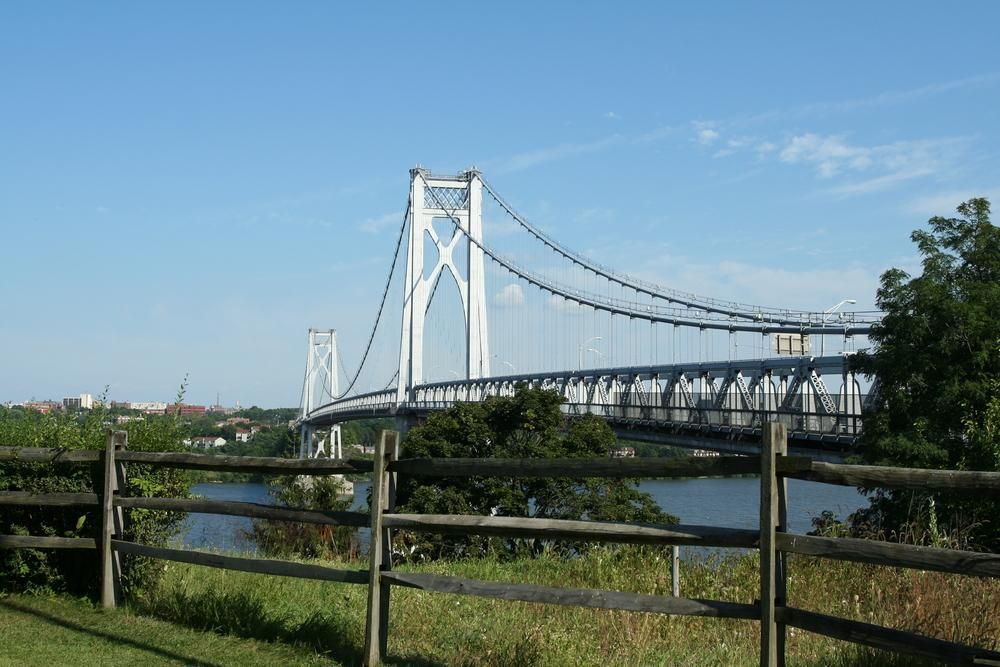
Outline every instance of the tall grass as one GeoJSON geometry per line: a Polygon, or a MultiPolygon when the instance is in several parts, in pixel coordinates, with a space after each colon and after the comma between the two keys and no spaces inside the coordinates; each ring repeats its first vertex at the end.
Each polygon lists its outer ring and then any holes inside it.
{"type": "MultiPolygon", "coordinates": [[[[388,650],[391,663],[482,666],[523,665],[757,665],[759,624],[752,621],[690,618],[501,601],[393,588],[388,650]]],[[[137,610],[195,628],[308,646],[346,665],[358,663],[363,640],[366,587],[287,579],[168,564],[160,586],[135,603],[137,610]]],[[[795,557],[790,566],[789,598],[794,606],[994,649],[1000,648],[1000,583],[996,581],[795,557]]],[[[401,569],[484,579],[670,595],[669,552],[648,548],[599,549],[582,558],[567,560],[549,556],[508,562],[487,559],[405,566],[401,569]]],[[[752,554],[705,562],[683,561],[681,574],[682,596],[752,603],[759,595],[758,557],[752,554]]],[[[819,666],[924,664],[791,629],[788,638],[789,664],[819,666]]]]}

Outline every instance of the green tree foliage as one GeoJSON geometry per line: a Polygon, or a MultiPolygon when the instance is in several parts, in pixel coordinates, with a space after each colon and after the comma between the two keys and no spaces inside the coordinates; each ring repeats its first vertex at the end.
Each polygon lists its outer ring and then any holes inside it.
{"type": "MultiPolygon", "coordinates": [[[[253,520],[250,536],[261,551],[269,556],[329,559],[340,558],[352,558],[357,556],[356,528],[347,526],[322,525],[281,521],[253,520]]],[[[268,483],[268,491],[278,505],[321,511],[344,511],[350,509],[351,497],[345,494],[344,480],[335,476],[312,477],[308,476],[281,476],[268,483]]]]}
{"type": "MultiPolygon", "coordinates": [[[[865,420],[865,458],[876,464],[978,470],[1000,470],[1000,458],[998,386],[996,378],[1000,375],[1000,229],[991,224],[988,200],[972,199],[958,207],[958,218],[933,217],[927,230],[916,230],[911,236],[922,257],[922,274],[914,278],[898,268],[883,273],[876,299],[885,316],[869,335],[874,351],[857,355],[858,369],[878,377],[880,387],[875,409],[865,420]]],[[[906,534],[917,541],[935,541],[943,532],[961,536],[983,546],[1000,546],[1000,504],[938,495],[881,492],[876,495],[869,510],[859,514],[856,520],[880,532],[906,534]]]]}
{"type": "MultiPolygon", "coordinates": [[[[0,551],[0,589],[9,591],[39,589],[95,594],[99,580],[97,551],[17,549],[0,551]]],[[[108,430],[113,424],[106,409],[100,408],[69,414],[58,412],[45,415],[33,411],[0,408],[0,443],[6,446],[27,447],[57,447],[71,449],[104,449],[108,430]]],[[[99,510],[85,508],[9,506],[0,509],[0,534],[38,535],[73,537],[96,537],[99,525],[99,510]]],[[[5,462],[0,464],[0,490],[30,491],[36,493],[63,492],[93,492],[100,489],[101,466],[63,465],[59,466],[5,462]]],[[[181,442],[186,435],[176,417],[159,416],[112,427],[129,432],[129,449],[141,451],[179,451],[185,449],[181,442]]],[[[168,468],[129,464],[127,493],[134,496],[187,497],[189,489],[188,475],[183,471],[168,468]]],[[[138,509],[126,510],[125,538],[149,544],[162,544],[176,532],[184,518],[182,514],[138,509]]],[[[156,571],[145,559],[127,559],[124,572],[126,587],[133,590],[149,582],[156,571]]]]}
{"type": "MultiPolygon", "coordinates": [[[[540,458],[605,457],[616,444],[615,435],[603,420],[590,415],[566,421],[559,408],[564,399],[554,392],[521,388],[511,397],[493,397],[480,404],[460,403],[448,410],[430,416],[425,424],[410,430],[402,449],[405,457],[540,458]]],[[[662,511],[649,494],[637,491],[636,480],[543,478],[545,479],[465,478],[437,478],[426,482],[415,478],[401,479],[397,497],[402,512],[430,513],[624,521],[666,524],[677,520],[662,511]]],[[[433,557],[467,555],[478,556],[493,550],[512,555],[527,550],[536,552],[544,545],[516,540],[499,540],[475,537],[434,536],[428,541],[406,544],[406,550],[433,557]]],[[[575,552],[582,547],[578,544],[557,544],[555,548],[575,552]]]]}
{"type": "Polygon", "coordinates": [[[357,445],[374,445],[378,440],[378,435],[381,430],[390,430],[394,428],[393,420],[390,418],[376,418],[346,422],[341,425],[342,431],[342,438],[344,446],[357,445]]]}

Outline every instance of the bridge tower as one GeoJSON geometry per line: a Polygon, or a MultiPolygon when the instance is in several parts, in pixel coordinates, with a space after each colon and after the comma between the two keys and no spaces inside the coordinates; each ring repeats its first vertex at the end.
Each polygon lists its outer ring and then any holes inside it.
{"type": "Polygon", "coordinates": [[[466,379],[475,379],[490,376],[485,287],[484,255],[482,248],[482,182],[479,172],[473,169],[455,176],[438,176],[418,167],[411,170],[408,251],[405,277],[397,397],[397,402],[402,403],[411,398],[412,389],[423,381],[423,358],[425,317],[433,287],[443,271],[450,271],[458,286],[466,324],[466,379]],[[433,224],[434,218],[443,218],[460,228],[449,240],[440,238],[433,224]],[[429,239],[437,251],[437,262],[430,267],[424,253],[425,239],[429,239]],[[467,247],[467,260],[462,267],[456,265],[455,252],[461,243],[467,247]]]}
{"type": "MultiPolygon", "coordinates": [[[[303,386],[300,419],[304,419],[307,415],[321,405],[336,398],[339,393],[339,385],[337,373],[338,361],[336,330],[321,330],[309,328],[306,372],[303,386]]],[[[299,458],[312,458],[326,451],[326,443],[322,439],[314,449],[314,430],[312,426],[302,422],[299,458]]],[[[329,457],[334,458],[342,458],[341,428],[339,424],[333,424],[329,434],[329,457]]]]}

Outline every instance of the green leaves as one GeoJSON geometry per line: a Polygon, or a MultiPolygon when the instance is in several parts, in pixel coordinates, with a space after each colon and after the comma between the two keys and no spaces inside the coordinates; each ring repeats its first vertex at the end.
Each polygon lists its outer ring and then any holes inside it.
{"type": "MultiPolygon", "coordinates": [[[[566,422],[560,408],[563,399],[557,393],[519,387],[513,397],[493,397],[480,404],[458,404],[446,411],[431,415],[424,424],[410,431],[403,446],[405,457],[543,458],[605,457],[616,444],[616,436],[602,419],[589,415],[566,422]]],[[[638,491],[631,480],[577,479],[444,478],[422,483],[419,479],[401,479],[397,498],[403,512],[527,516],[564,519],[619,520],[652,523],[676,523],[676,519],[664,513],[647,494],[638,491]]],[[[496,550],[508,555],[539,550],[541,543],[473,537],[439,536],[413,546],[418,555],[434,556],[483,555],[496,550]]],[[[565,543],[557,546],[568,553],[581,550],[584,545],[565,543]]]]}
{"type": "MultiPolygon", "coordinates": [[[[922,467],[996,470],[1000,465],[998,432],[989,426],[990,405],[997,399],[997,379],[1000,375],[1000,229],[990,223],[990,203],[984,199],[972,199],[958,206],[958,218],[934,217],[928,223],[929,229],[916,230],[911,237],[922,255],[922,274],[914,278],[898,268],[884,272],[876,299],[885,316],[869,336],[875,351],[857,356],[859,371],[879,377],[880,393],[874,412],[865,421],[865,457],[872,463],[922,467]]],[[[1000,508],[980,502],[981,511],[967,502],[950,502],[939,498],[934,510],[940,526],[979,523],[978,539],[1000,544],[1000,508]]],[[[907,521],[912,499],[885,493],[877,499],[880,520],[898,524],[882,526],[887,532],[896,531],[907,521]]]]}
{"type": "MultiPolygon", "coordinates": [[[[55,412],[46,415],[17,408],[0,408],[0,443],[13,446],[57,447],[71,449],[104,449],[110,415],[108,408],[101,407],[74,413],[55,412]]],[[[46,589],[84,594],[93,593],[98,580],[96,559],[76,552],[56,550],[0,551],[0,587],[10,590],[46,589]],[[28,569],[22,565],[30,558],[32,565],[28,569]]],[[[5,462],[0,464],[0,489],[39,492],[100,492],[100,466],[61,465],[57,466],[5,462]]],[[[0,512],[0,533],[41,535],[92,536],[97,523],[97,509],[80,515],[63,507],[9,507],[0,512]]],[[[128,464],[128,493],[146,496],[187,497],[190,477],[184,470],[128,464]]],[[[134,421],[119,427],[129,431],[129,449],[144,451],[182,451],[183,427],[173,418],[148,416],[144,421],[134,421]]],[[[126,510],[126,538],[149,544],[162,544],[176,532],[184,517],[178,513],[126,510]]],[[[132,582],[153,583],[154,569],[141,559],[129,559],[125,575],[132,582]]]]}

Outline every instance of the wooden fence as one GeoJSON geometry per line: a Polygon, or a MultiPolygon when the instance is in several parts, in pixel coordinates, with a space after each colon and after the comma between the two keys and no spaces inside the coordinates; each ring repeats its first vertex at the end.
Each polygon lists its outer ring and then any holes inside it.
{"type": "Polygon", "coordinates": [[[125,432],[110,432],[105,451],[0,447],[0,459],[53,464],[102,463],[101,492],[36,494],[0,491],[0,505],[92,506],[101,508],[98,539],[0,535],[0,548],[98,548],[101,558],[101,604],[113,608],[121,599],[119,556],[126,554],[257,573],[368,585],[365,662],[375,666],[387,652],[391,588],[399,586],[431,591],[521,601],[670,614],[760,620],[760,664],[770,666],[784,664],[786,628],[793,627],[850,642],[955,664],[1000,665],[1000,653],[796,608],[787,601],[787,553],[984,577],[1000,577],[1000,555],[854,539],[797,535],[786,532],[786,479],[793,478],[848,486],[957,491],[1000,496],[1000,473],[906,469],[825,463],[787,455],[787,437],[783,424],[766,424],[761,456],[669,459],[399,459],[398,434],[383,431],[374,461],[298,460],[128,451],[125,432]],[[760,549],[761,597],[753,603],[681,598],[666,596],[473,580],[450,576],[394,571],[390,555],[390,530],[658,545],[753,548],[760,549]],[[760,530],[693,525],[650,525],[512,517],[402,514],[395,511],[396,477],[401,474],[423,477],[687,477],[743,475],[761,473],[760,530]],[[368,570],[347,570],[287,561],[238,557],[138,544],[123,539],[122,508],[212,513],[265,519],[371,528],[368,570]],[[127,462],[204,470],[313,475],[372,473],[372,513],[321,511],[247,503],[189,499],[127,497],[123,494],[127,462]]]}

